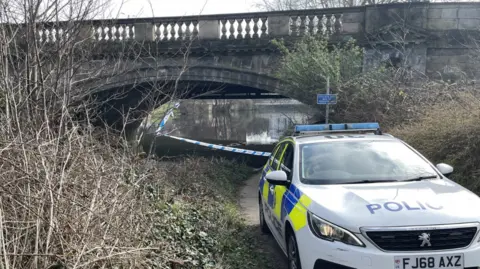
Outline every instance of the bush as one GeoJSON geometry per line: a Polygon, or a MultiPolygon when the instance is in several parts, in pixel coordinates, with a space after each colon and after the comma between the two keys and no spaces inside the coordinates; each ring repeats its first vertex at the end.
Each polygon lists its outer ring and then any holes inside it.
{"type": "Polygon", "coordinates": [[[283,94],[311,105],[318,108],[319,121],[324,121],[325,106],[317,105],[315,101],[317,93],[325,93],[327,77],[329,78],[331,93],[338,95],[337,104],[331,107],[334,111],[330,116],[330,122],[354,122],[377,121],[389,127],[415,119],[422,115],[425,106],[435,103],[449,95],[451,90],[454,86],[438,82],[433,82],[406,68],[396,68],[385,65],[373,70],[363,72],[362,67],[363,50],[355,44],[353,40],[335,45],[328,44],[328,40],[321,37],[308,36],[291,46],[278,41],[274,42],[283,54],[280,67],[277,71],[277,75],[286,85],[283,94]]]}
{"type": "Polygon", "coordinates": [[[245,235],[245,228],[235,203],[237,186],[248,176],[248,168],[227,161],[187,158],[180,162],[159,162],[155,160],[141,159],[129,154],[123,147],[110,147],[113,139],[104,136],[102,141],[92,133],[80,134],[74,128],[63,135],[50,138],[39,132],[23,132],[20,137],[25,140],[12,139],[7,129],[1,128],[0,135],[4,140],[0,149],[0,179],[3,183],[0,198],[0,226],[3,232],[0,238],[0,268],[48,268],[53,265],[63,268],[170,268],[170,264],[176,260],[182,260],[185,268],[244,268],[241,264],[249,264],[254,268],[258,266],[260,260],[250,260],[254,253],[250,246],[254,240],[245,235]]]}
{"type": "Polygon", "coordinates": [[[391,128],[390,132],[394,135],[406,141],[435,163],[445,162],[454,166],[455,170],[452,179],[480,195],[480,184],[479,180],[480,172],[480,126],[479,122],[480,114],[480,100],[475,88],[472,92],[463,92],[452,94],[451,100],[444,100],[434,105],[429,105],[424,115],[420,117],[414,122],[391,128]]]}
{"type": "Polygon", "coordinates": [[[279,49],[283,55],[277,75],[287,86],[282,94],[305,103],[313,105],[316,104],[316,93],[325,93],[327,77],[329,79],[330,87],[336,90],[356,76],[361,72],[362,58],[362,49],[355,45],[353,40],[337,46],[331,46],[326,38],[320,37],[305,36],[301,41],[297,42],[291,46],[281,41],[274,40],[273,42],[279,49]]]}

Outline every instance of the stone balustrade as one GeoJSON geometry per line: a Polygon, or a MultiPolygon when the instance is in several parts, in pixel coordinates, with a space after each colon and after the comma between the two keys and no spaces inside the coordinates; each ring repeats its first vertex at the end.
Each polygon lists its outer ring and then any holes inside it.
{"type": "MultiPolygon", "coordinates": [[[[161,18],[84,21],[80,22],[83,28],[82,35],[99,42],[121,42],[134,40],[143,41],[169,42],[194,39],[213,40],[259,39],[271,37],[288,36],[298,37],[306,34],[321,35],[333,35],[342,33],[342,16],[350,14],[349,9],[320,9],[306,11],[284,12],[254,13],[219,15],[161,18]]],[[[67,37],[68,33],[64,30],[66,24],[62,22],[57,24],[53,23],[38,26],[37,40],[41,42],[55,42],[67,37]]],[[[355,8],[354,11],[362,18],[363,13],[361,9],[355,8]]],[[[358,26],[363,22],[357,21],[358,26]]],[[[357,27],[356,32],[362,29],[357,27]]]]}
{"type": "MultiPolygon", "coordinates": [[[[349,35],[355,38],[362,37],[367,33],[375,32],[385,25],[396,24],[411,25],[432,31],[457,29],[478,30],[480,26],[480,3],[445,3],[411,2],[413,3],[394,4],[371,6],[293,11],[271,12],[175,17],[84,21],[78,22],[82,25],[81,38],[89,38],[98,42],[125,42],[133,40],[151,42],[175,42],[193,40],[232,40],[265,39],[280,37],[300,37],[307,34],[313,35],[336,36],[349,35]]],[[[55,42],[69,37],[66,22],[38,25],[37,40],[46,43],[55,42]]]]}

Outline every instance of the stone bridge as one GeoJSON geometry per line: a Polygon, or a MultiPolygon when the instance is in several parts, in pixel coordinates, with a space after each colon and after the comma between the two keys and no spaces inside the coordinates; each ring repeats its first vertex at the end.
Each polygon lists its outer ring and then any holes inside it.
{"type": "MultiPolygon", "coordinates": [[[[79,38],[89,39],[96,44],[91,62],[85,65],[84,78],[94,92],[111,92],[120,89],[146,89],[175,84],[186,90],[184,98],[282,98],[278,93],[286,86],[274,75],[280,59],[279,51],[271,44],[271,39],[285,39],[289,44],[307,34],[328,36],[333,43],[340,42],[353,38],[365,49],[363,69],[369,69],[386,60],[400,61],[420,73],[433,77],[443,76],[452,70],[460,70],[470,76],[477,76],[478,69],[472,53],[476,49],[475,40],[480,24],[480,2],[436,3],[420,2],[343,8],[257,13],[179,17],[128,19],[78,22],[83,25],[79,38]],[[104,75],[102,79],[90,79],[97,70],[104,75]],[[214,94],[211,89],[219,89],[214,94]]],[[[51,43],[62,39],[62,24],[43,25],[38,31],[38,42],[51,43]]],[[[301,102],[310,103],[316,99],[312,96],[301,102]]],[[[123,107],[132,106],[133,102],[122,102],[123,107]]],[[[123,100],[139,100],[132,95],[123,100]]]]}

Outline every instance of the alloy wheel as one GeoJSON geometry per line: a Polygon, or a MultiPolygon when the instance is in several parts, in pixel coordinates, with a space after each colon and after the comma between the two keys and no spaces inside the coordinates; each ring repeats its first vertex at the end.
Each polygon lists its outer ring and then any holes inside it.
{"type": "Polygon", "coordinates": [[[294,235],[293,234],[289,236],[288,247],[288,268],[291,269],[301,269],[301,265],[300,264],[298,250],[296,240],[294,235]]]}

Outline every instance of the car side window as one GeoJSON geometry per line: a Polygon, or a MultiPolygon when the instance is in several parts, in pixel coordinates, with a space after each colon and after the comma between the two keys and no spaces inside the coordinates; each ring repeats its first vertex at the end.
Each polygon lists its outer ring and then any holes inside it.
{"type": "Polygon", "coordinates": [[[275,153],[272,166],[273,170],[279,170],[280,168],[280,159],[284,150],[285,145],[286,145],[285,143],[281,143],[278,148],[278,149],[275,153]]]}
{"type": "Polygon", "coordinates": [[[287,177],[290,181],[292,178],[293,162],[294,152],[294,148],[293,144],[289,143],[288,142],[287,147],[285,150],[285,153],[283,157],[281,165],[281,169],[287,174],[287,177]]]}
{"type": "Polygon", "coordinates": [[[268,161],[268,165],[274,169],[275,171],[276,167],[276,164],[274,165],[275,162],[274,161],[276,153],[278,153],[280,151],[279,149],[284,146],[281,144],[277,144],[274,148],[270,157],[268,161]]]}

